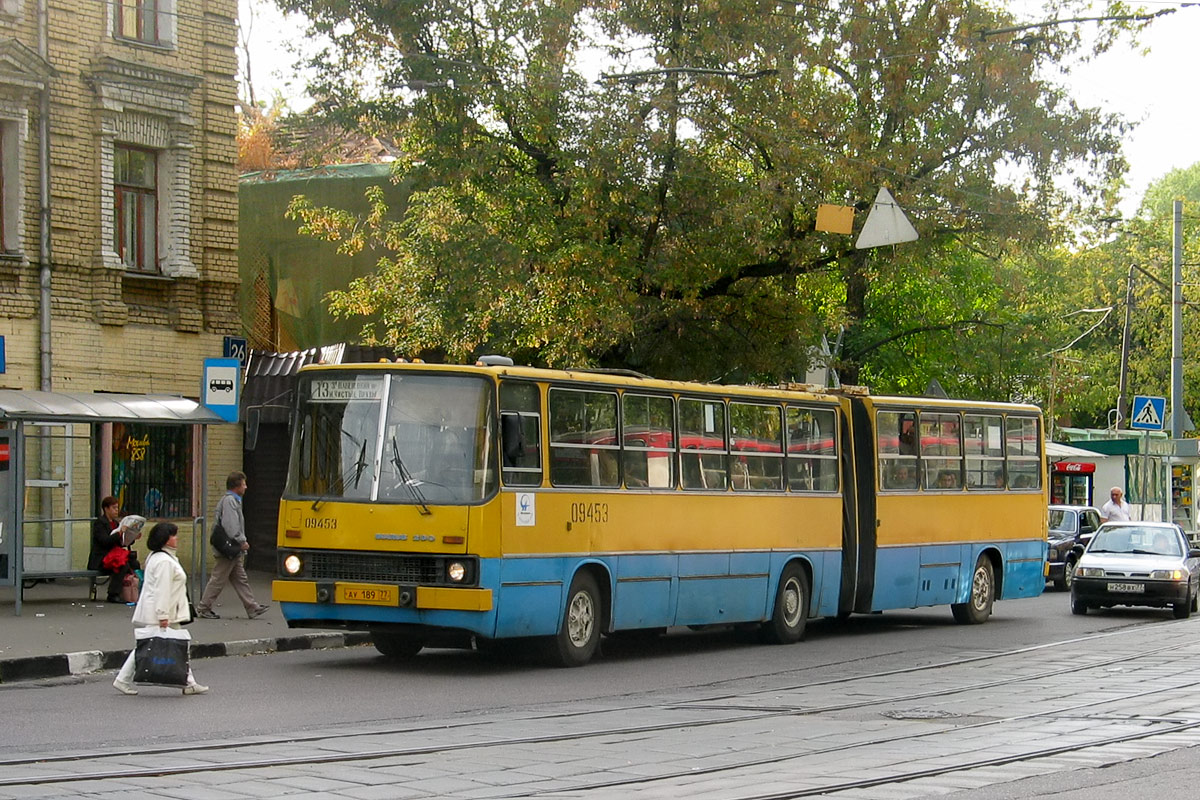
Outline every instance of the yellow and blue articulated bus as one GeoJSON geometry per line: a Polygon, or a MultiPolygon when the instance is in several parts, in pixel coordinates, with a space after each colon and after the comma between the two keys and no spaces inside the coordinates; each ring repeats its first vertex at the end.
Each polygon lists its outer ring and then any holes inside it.
{"type": "Polygon", "coordinates": [[[1044,587],[1047,506],[1041,414],[1033,405],[871,396],[864,391],[726,386],[655,380],[638,375],[525,368],[492,360],[471,366],[391,363],[306,367],[300,372],[288,480],[279,515],[279,574],[272,591],[290,627],[367,630],[381,654],[409,658],[425,646],[486,646],[503,639],[538,639],[555,663],[581,666],[594,655],[601,635],[624,631],[662,631],[672,626],[753,625],[768,642],[798,642],[809,618],[948,604],[959,623],[982,623],[996,600],[1038,595],[1044,587]]]}

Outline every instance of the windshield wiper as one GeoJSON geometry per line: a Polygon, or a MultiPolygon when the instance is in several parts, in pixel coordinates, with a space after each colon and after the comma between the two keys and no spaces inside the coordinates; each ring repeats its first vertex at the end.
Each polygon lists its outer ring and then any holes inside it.
{"type": "Polygon", "coordinates": [[[363,440],[358,459],[355,465],[354,488],[356,488],[359,482],[362,473],[366,465],[366,457],[365,459],[367,442],[363,440]]]}
{"type": "Polygon", "coordinates": [[[400,456],[396,439],[393,435],[391,440],[392,454],[391,458],[403,485],[408,488],[419,507],[421,515],[431,515],[431,512],[419,487],[420,482],[414,479],[405,466],[400,456]]]}

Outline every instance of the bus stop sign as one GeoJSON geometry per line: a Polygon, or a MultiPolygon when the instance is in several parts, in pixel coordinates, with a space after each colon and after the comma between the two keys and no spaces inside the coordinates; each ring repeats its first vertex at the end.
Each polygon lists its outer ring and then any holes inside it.
{"type": "Polygon", "coordinates": [[[213,358],[204,360],[203,377],[201,391],[202,404],[228,422],[238,423],[241,381],[240,361],[235,358],[213,358]]]}

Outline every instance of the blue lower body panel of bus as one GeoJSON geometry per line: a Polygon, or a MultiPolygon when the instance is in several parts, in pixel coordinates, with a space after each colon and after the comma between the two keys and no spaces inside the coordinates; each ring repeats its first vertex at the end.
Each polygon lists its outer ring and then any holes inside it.
{"type": "Polygon", "coordinates": [[[384,595],[387,605],[344,601],[348,584],[324,587],[323,602],[317,602],[317,584],[310,581],[277,580],[273,593],[286,620],[295,625],[333,628],[401,624],[465,631],[488,638],[554,635],[559,629],[572,579],[583,569],[593,573],[603,596],[608,598],[613,630],[622,630],[761,621],[770,618],[781,573],[789,562],[801,562],[810,578],[810,616],[828,616],[837,612],[841,555],[836,550],[795,553],[758,551],[731,553],[670,553],[483,559],[479,562],[480,580],[477,588],[459,590],[446,587],[422,588],[404,604],[391,602],[392,595],[384,595]],[[481,593],[487,593],[487,602],[475,602],[481,593]]]}
{"type": "Polygon", "coordinates": [[[962,603],[969,598],[976,565],[982,556],[992,563],[997,599],[1011,599],[1038,596],[1044,588],[1045,542],[1038,539],[987,543],[973,542],[882,547],[876,553],[874,589],[872,607],[873,611],[962,603]]]}

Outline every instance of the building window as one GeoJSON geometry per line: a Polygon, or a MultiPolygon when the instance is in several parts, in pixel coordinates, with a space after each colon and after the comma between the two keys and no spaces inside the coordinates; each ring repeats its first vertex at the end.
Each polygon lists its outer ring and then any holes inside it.
{"type": "Polygon", "coordinates": [[[3,221],[8,218],[10,207],[7,197],[6,189],[10,184],[10,172],[7,166],[8,147],[4,140],[2,127],[0,127],[0,252],[8,252],[10,243],[5,231],[3,221]]]}
{"type": "Polygon", "coordinates": [[[25,126],[23,120],[0,118],[0,252],[12,256],[20,254],[22,247],[22,234],[23,224],[21,216],[23,189],[20,178],[23,164],[22,153],[25,126]]]}
{"type": "Polygon", "coordinates": [[[157,157],[153,151],[133,148],[118,145],[115,149],[114,182],[116,250],[126,268],[132,271],[145,272],[157,272],[157,232],[158,228],[157,157]]]}
{"type": "Polygon", "coordinates": [[[152,425],[137,423],[114,423],[112,445],[112,490],[125,513],[136,514],[150,518],[176,518],[191,516],[193,475],[191,428],[180,425],[152,425]]]}
{"type": "Polygon", "coordinates": [[[118,0],[114,3],[116,15],[113,21],[113,36],[129,40],[169,47],[172,42],[172,26],[169,25],[172,8],[168,8],[169,0],[118,0]]]}

